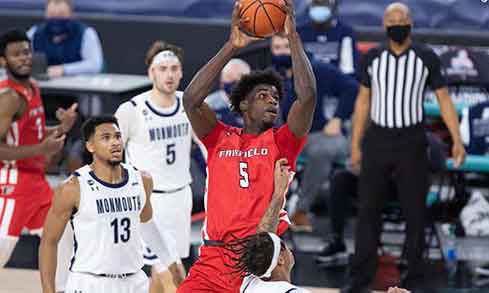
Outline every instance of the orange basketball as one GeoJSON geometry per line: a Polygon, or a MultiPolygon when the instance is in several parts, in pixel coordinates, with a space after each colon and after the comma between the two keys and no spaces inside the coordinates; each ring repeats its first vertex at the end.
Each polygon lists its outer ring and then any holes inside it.
{"type": "Polygon", "coordinates": [[[237,0],[241,2],[240,18],[249,18],[248,22],[244,24],[243,28],[251,35],[262,38],[269,37],[279,32],[283,32],[286,15],[286,11],[283,10],[284,0],[237,0]]]}

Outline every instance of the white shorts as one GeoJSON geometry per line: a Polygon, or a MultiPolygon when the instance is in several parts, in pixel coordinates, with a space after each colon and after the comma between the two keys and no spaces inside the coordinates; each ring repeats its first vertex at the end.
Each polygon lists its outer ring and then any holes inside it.
{"type": "MultiPolygon", "coordinates": [[[[157,193],[153,193],[151,198],[153,210],[153,220],[160,232],[168,241],[174,243],[167,243],[170,247],[175,246],[178,258],[186,258],[189,256],[190,246],[192,199],[192,191],[189,185],[181,190],[174,193],[167,193],[163,194],[157,193]]],[[[162,260],[163,264],[166,261],[162,260]]]]}
{"type": "Polygon", "coordinates": [[[69,273],[68,280],[66,286],[65,293],[145,293],[149,292],[149,283],[148,279],[143,271],[140,271],[126,278],[121,279],[96,276],[88,274],[72,272],[69,273]]]}

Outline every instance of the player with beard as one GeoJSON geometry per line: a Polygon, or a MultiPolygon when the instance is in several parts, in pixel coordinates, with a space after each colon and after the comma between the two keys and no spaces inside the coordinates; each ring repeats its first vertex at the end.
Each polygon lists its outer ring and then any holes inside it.
{"type": "Polygon", "coordinates": [[[204,244],[200,249],[199,259],[190,270],[189,277],[178,287],[178,292],[238,292],[242,281],[241,277],[234,275],[228,265],[231,261],[225,254],[225,245],[236,238],[244,238],[257,232],[266,231],[281,234],[287,229],[287,216],[285,212],[280,214],[280,224],[275,228],[270,223],[279,219],[268,210],[280,210],[283,206],[279,201],[275,202],[271,197],[274,192],[273,177],[276,160],[284,157],[294,171],[297,157],[302,150],[312,123],[316,100],[316,86],[315,77],[299,36],[296,30],[293,4],[292,0],[287,0],[282,7],[287,13],[284,32],[290,43],[292,66],[295,78],[295,90],[297,98],[291,107],[286,123],[278,129],[273,128],[280,109],[279,105],[282,95],[282,86],[281,79],[275,72],[263,71],[253,72],[242,77],[233,89],[230,99],[233,110],[238,112],[244,118],[244,128],[235,128],[218,121],[215,114],[204,102],[221,70],[239,49],[246,47],[254,40],[240,30],[240,23],[248,20],[239,18],[240,3],[236,2],[233,14],[230,38],[223,47],[197,74],[184,92],[183,103],[187,114],[194,130],[208,151],[208,187],[206,197],[206,217],[203,229],[204,244]]]}
{"type": "Polygon", "coordinates": [[[7,79],[0,81],[0,98],[2,105],[0,109],[0,269],[7,262],[18,240],[21,231],[25,228],[29,229],[31,234],[41,234],[43,224],[52,199],[52,191],[45,177],[45,170],[48,162],[53,160],[55,156],[63,147],[66,133],[72,128],[77,116],[75,103],[69,110],[58,109],[56,115],[62,124],[54,127],[46,127],[44,110],[38,85],[30,78],[32,67],[32,50],[29,39],[23,31],[11,30],[0,36],[0,66],[6,68],[7,79]]]}
{"type": "Polygon", "coordinates": [[[54,293],[56,268],[57,244],[69,220],[74,232],[74,251],[70,266],[70,271],[65,292],[97,292],[114,293],[124,292],[131,293],[148,292],[148,279],[141,269],[143,265],[143,247],[141,235],[141,222],[147,222],[152,218],[151,196],[153,183],[150,175],[131,166],[121,163],[123,155],[123,143],[116,117],[100,117],[90,119],[83,124],[82,132],[84,136],[86,149],[91,153],[93,162],[79,169],[56,189],[52,207],[48,213],[40,248],[40,269],[43,293],[54,293]]]}

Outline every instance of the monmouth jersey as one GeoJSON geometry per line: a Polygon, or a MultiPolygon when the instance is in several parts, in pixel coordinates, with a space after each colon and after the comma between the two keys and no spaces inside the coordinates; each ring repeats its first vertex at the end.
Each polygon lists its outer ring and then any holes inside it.
{"type": "Polygon", "coordinates": [[[190,152],[192,144],[192,128],[183,107],[182,98],[182,92],[177,92],[176,103],[171,107],[162,109],[151,102],[150,97],[150,90],[137,96],[120,106],[115,115],[118,120],[125,146],[126,154],[126,161],[130,163],[139,169],[147,171],[153,176],[155,190],[166,191],[178,189],[191,184],[190,165],[190,152]]]}
{"type": "Polygon", "coordinates": [[[74,272],[97,274],[122,274],[138,272],[143,265],[143,248],[139,229],[140,223],[140,214],[146,203],[146,196],[140,172],[130,165],[122,164],[123,172],[123,179],[121,183],[111,184],[103,181],[96,176],[89,165],[80,168],[74,174],[78,179],[80,187],[80,201],[78,210],[74,213],[70,221],[74,232],[74,253],[69,269],[74,272]]]}
{"type": "Polygon", "coordinates": [[[446,86],[446,80],[441,68],[439,57],[427,46],[419,44],[413,44],[400,55],[396,55],[385,45],[372,49],[366,54],[361,71],[361,84],[371,90],[371,99],[370,116],[372,121],[379,126],[390,128],[402,128],[417,125],[423,122],[424,114],[423,105],[425,89],[429,85],[433,91],[446,86]]]}

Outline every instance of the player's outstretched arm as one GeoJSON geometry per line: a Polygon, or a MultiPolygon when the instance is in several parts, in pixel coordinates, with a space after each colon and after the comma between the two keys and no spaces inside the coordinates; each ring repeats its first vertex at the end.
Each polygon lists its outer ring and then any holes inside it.
{"type": "Polygon", "coordinates": [[[60,150],[63,146],[65,136],[59,136],[55,133],[49,136],[41,143],[37,144],[22,146],[13,146],[7,144],[7,135],[12,123],[14,122],[16,118],[22,114],[26,107],[24,100],[15,91],[7,90],[0,93],[0,101],[2,101],[2,105],[0,108],[0,160],[19,160],[30,157],[46,154],[51,154],[60,150]]]}
{"type": "Polygon", "coordinates": [[[239,49],[244,47],[256,39],[244,34],[240,28],[242,22],[248,21],[239,17],[240,2],[236,1],[234,8],[232,18],[231,30],[229,39],[215,56],[205,65],[197,73],[184,91],[183,100],[184,107],[191,123],[193,129],[200,139],[210,133],[217,123],[217,119],[215,113],[203,102],[212,89],[215,80],[219,75],[223,68],[239,49]]]}
{"type": "Polygon", "coordinates": [[[288,187],[290,175],[290,167],[288,164],[287,159],[283,158],[278,160],[275,164],[274,179],[274,190],[271,201],[268,208],[262,218],[257,228],[257,233],[262,232],[268,232],[277,233],[277,230],[280,219],[280,212],[284,206],[285,196],[288,187]]]}
{"type": "Polygon", "coordinates": [[[148,172],[144,171],[140,171],[141,173],[142,178],[145,191],[146,195],[146,202],[140,215],[140,219],[142,223],[145,223],[152,219],[153,211],[151,203],[151,195],[153,191],[153,181],[152,177],[148,172]]]}
{"type": "Polygon", "coordinates": [[[289,41],[291,52],[292,64],[292,68],[294,79],[294,86],[297,98],[290,110],[287,118],[287,122],[291,131],[298,137],[302,137],[308,133],[311,127],[316,103],[316,79],[312,67],[306,54],[303,48],[302,42],[299,35],[296,30],[295,13],[292,0],[285,0],[285,4],[284,8],[287,12],[287,16],[285,24],[285,33],[289,41]]]}
{"type": "Polygon", "coordinates": [[[69,178],[56,189],[52,205],[48,213],[44,226],[39,253],[39,266],[43,293],[55,293],[55,278],[57,262],[57,249],[58,243],[73,212],[79,206],[80,190],[79,183],[77,178],[73,176],[69,178]]]}

